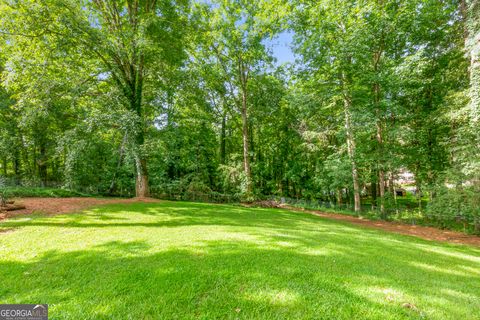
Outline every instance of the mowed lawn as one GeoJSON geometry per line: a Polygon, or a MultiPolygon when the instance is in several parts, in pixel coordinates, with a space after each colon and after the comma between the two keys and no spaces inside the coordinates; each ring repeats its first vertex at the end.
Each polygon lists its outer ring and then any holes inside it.
{"type": "Polygon", "coordinates": [[[273,209],[246,208],[237,206],[174,202],[110,205],[88,210],[83,213],[53,216],[25,216],[0,223],[0,303],[49,303],[50,319],[443,319],[480,319],[480,249],[471,247],[439,243],[362,228],[302,213],[273,209]]]}

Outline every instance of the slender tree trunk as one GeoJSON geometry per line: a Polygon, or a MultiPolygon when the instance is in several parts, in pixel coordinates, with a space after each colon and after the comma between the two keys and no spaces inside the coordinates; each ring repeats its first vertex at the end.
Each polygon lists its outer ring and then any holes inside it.
{"type": "Polygon", "coordinates": [[[37,153],[35,145],[32,149],[32,155],[31,170],[32,176],[36,176],[38,174],[37,167],[37,153]]]}
{"type": "Polygon", "coordinates": [[[376,168],[372,168],[371,179],[371,183],[370,188],[372,200],[372,210],[376,208],[377,204],[377,176],[378,176],[376,168]]]}
{"type": "Polygon", "coordinates": [[[2,163],[3,170],[3,174],[6,178],[7,174],[7,159],[5,156],[3,159],[3,165],[2,163]]]}
{"type": "Polygon", "coordinates": [[[47,172],[47,161],[46,148],[43,142],[42,142],[39,149],[40,153],[40,157],[38,160],[38,171],[42,186],[45,187],[47,186],[47,179],[48,181],[47,172]]]}
{"type": "Polygon", "coordinates": [[[382,215],[382,217],[385,217],[385,193],[385,173],[381,168],[379,171],[379,189],[380,207],[380,211],[382,215]]]}
{"type": "Polygon", "coordinates": [[[360,188],[358,171],[356,161],[356,148],[351,120],[351,101],[349,97],[344,93],[344,107],[345,121],[345,125],[347,140],[347,145],[348,153],[351,163],[351,167],[354,191],[354,208],[355,212],[360,212],[361,208],[360,188]]]}
{"type": "Polygon", "coordinates": [[[388,179],[389,193],[393,194],[391,195],[395,194],[394,177],[393,171],[390,170],[388,174],[388,179]]]}
{"type": "MultiPolygon", "coordinates": [[[[472,0],[471,10],[472,16],[472,29],[476,29],[476,33],[473,37],[474,41],[473,48],[471,51],[471,90],[472,102],[473,116],[472,127],[476,133],[476,142],[475,149],[477,152],[473,158],[476,163],[480,163],[480,157],[477,150],[480,148],[480,130],[477,129],[480,127],[480,0],[472,0]]],[[[480,194],[480,170],[477,170],[476,176],[474,179],[475,193],[480,194]]],[[[475,230],[477,234],[480,234],[480,218],[477,217],[475,225],[475,230]]]]}
{"type": "Polygon", "coordinates": [[[247,100],[248,94],[248,87],[249,71],[248,67],[240,57],[238,59],[238,75],[240,83],[241,99],[241,109],[242,125],[243,147],[243,159],[244,169],[246,180],[246,191],[247,197],[251,197],[253,193],[253,189],[251,171],[249,153],[249,143],[250,139],[249,135],[248,110],[247,100]]]}
{"type": "MultiPolygon", "coordinates": [[[[397,199],[397,194],[395,188],[395,176],[393,171],[390,167],[389,178],[389,191],[391,195],[393,195],[394,204],[396,213],[398,214],[399,213],[397,199]]],[[[402,193],[403,195],[403,190],[402,193]]]]}
{"type": "Polygon", "coordinates": [[[416,189],[415,192],[416,192],[416,196],[418,204],[419,211],[421,212],[422,210],[422,192],[420,180],[419,182],[416,177],[415,178],[416,189]]]}
{"type": "Polygon", "coordinates": [[[243,154],[244,170],[247,181],[246,182],[246,190],[249,195],[252,193],[252,189],[251,172],[249,157],[249,142],[248,125],[247,102],[247,93],[245,88],[242,93],[242,106],[241,110],[242,120],[242,124],[243,146],[243,154]]]}
{"type": "Polygon", "coordinates": [[[227,114],[226,111],[224,111],[222,119],[221,131],[220,144],[220,162],[221,164],[225,164],[226,162],[226,118],[227,114]]]}
{"type": "Polygon", "coordinates": [[[29,175],[31,175],[30,162],[28,149],[26,150],[24,150],[24,155],[23,159],[24,165],[24,174],[28,176],[29,175]]]}
{"type": "Polygon", "coordinates": [[[20,184],[21,166],[19,150],[17,148],[14,153],[14,162],[13,160],[14,168],[15,180],[15,184],[18,185],[20,184]]]}
{"type": "MultiPolygon", "coordinates": [[[[466,46],[470,60],[470,92],[472,116],[472,128],[477,129],[480,122],[480,0],[467,0],[465,5],[466,13],[466,46]]],[[[476,130],[477,146],[480,144],[480,130],[476,130]]]]}
{"type": "MultiPolygon", "coordinates": [[[[375,79],[373,83],[373,102],[376,114],[376,135],[377,145],[378,177],[379,187],[380,209],[382,217],[385,218],[385,179],[385,167],[383,157],[384,159],[383,123],[383,117],[380,103],[381,101],[381,91],[380,84],[376,77],[379,77],[381,60],[384,46],[384,35],[382,30],[379,36],[379,47],[374,50],[372,57],[372,63],[375,76],[375,79]]],[[[381,0],[378,3],[383,11],[384,2],[381,0]]]]}
{"type": "MultiPolygon", "coordinates": [[[[385,218],[385,173],[383,157],[384,157],[383,124],[381,112],[380,107],[380,84],[375,82],[373,86],[374,96],[374,103],[377,115],[376,128],[377,153],[378,169],[379,194],[380,202],[380,211],[383,218],[385,218]]],[[[375,54],[375,71],[377,72],[378,59],[380,59],[379,54],[375,54]]]]}
{"type": "MultiPolygon", "coordinates": [[[[464,20],[464,29],[465,47],[467,55],[470,59],[469,73],[470,83],[470,87],[469,91],[471,115],[470,127],[474,135],[472,143],[473,151],[470,155],[470,160],[473,165],[477,167],[480,162],[480,157],[478,151],[480,147],[480,130],[477,129],[480,127],[480,0],[460,0],[460,11],[464,20]]],[[[477,170],[472,180],[475,194],[480,194],[480,170],[477,170]]],[[[474,222],[475,233],[480,234],[480,219],[477,217],[474,222]]]]}

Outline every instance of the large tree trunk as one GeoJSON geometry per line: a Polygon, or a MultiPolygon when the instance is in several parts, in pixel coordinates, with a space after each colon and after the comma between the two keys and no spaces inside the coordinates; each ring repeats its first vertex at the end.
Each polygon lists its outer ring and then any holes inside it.
{"type": "Polygon", "coordinates": [[[356,161],[356,148],[351,120],[351,110],[350,112],[351,105],[351,101],[349,97],[344,93],[344,107],[345,121],[345,125],[347,140],[347,145],[348,153],[351,163],[351,167],[353,183],[354,191],[354,208],[355,212],[360,212],[361,208],[360,188],[358,172],[356,161]]]}
{"type": "Polygon", "coordinates": [[[149,192],[148,173],[147,170],[146,159],[138,155],[135,156],[136,174],[136,197],[144,198],[145,197],[149,197],[150,193],[149,192]]]}
{"type": "Polygon", "coordinates": [[[143,148],[145,140],[144,123],[142,115],[142,111],[140,105],[140,99],[137,99],[138,103],[137,112],[141,120],[135,140],[136,144],[134,152],[135,165],[136,177],[136,197],[142,198],[150,196],[147,163],[143,148]]]}
{"type": "Polygon", "coordinates": [[[136,187],[136,197],[142,198],[150,196],[149,188],[147,164],[147,160],[143,149],[145,141],[145,123],[142,105],[143,77],[142,70],[141,66],[136,74],[137,79],[132,86],[131,109],[136,112],[139,121],[135,138],[134,157],[135,161],[136,187]]]}

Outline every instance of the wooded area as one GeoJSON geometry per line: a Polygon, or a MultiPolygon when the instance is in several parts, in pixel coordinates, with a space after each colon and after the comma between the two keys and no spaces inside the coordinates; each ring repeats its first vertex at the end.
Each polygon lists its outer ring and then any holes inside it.
{"type": "Polygon", "coordinates": [[[465,218],[479,233],[480,229],[480,0],[367,0],[357,1],[323,0],[260,1],[238,0],[191,1],[185,0],[2,0],[0,7],[0,67],[3,75],[0,90],[0,175],[7,186],[54,186],[95,194],[148,196],[204,194],[250,201],[274,196],[332,203],[356,211],[373,210],[386,219],[392,210],[410,209],[437,217],[465,218]],[[271,48],[277,36],[292,33],[296,62],[277,64],[271,48]]]}

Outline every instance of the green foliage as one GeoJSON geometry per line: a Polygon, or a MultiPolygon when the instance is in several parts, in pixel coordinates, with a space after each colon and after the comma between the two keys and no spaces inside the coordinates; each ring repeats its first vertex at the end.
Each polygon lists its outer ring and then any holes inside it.
{"type": "Polygon", "coordinates": [[[428,207],[428,213],[441,222],[444,220],[450,220],[447,218],[455,218],[452,220],[472,227],[474,233],[480,234],[480,194],[478,188],[471,185],[469,186],[458,186],[454,188],[453,186],[449,188],[444,186],[438,187],[435,199],[428,207]]]}
{"type": "MultiPolygon", "coordinates": [[[[0,174],[13,186],[59,186],[88,193],[126,195],[138,193],[136,186],[150,184],[151,194],[229,194],[247,199],[275,196],[320,200],[350,206],[357,195],[364,206],[385,212],[399,209],[402,200],[394,196],[398,176],[406,171],[412,173],[417,194],[429,196],[430,210],[453,217],[457,214],[448,202],[458,203],[457,190],[446,185],[478,187],[480,168],[478,122],[478,1],[439,1],[429,0],[383,1],[365,0],[354,2],[332,0],[310,1],[248,1],[240,0],[190,1],[39,0],[2,1],[0,7],[0,70],[3,74],[0,89],[0,174]],[[292,34],[297,61],[291,65],[278,66],[273,59],[272,42],[287,30],[292,34]]],[[[461,195],[470,198],[464,203],[475,203],[475,191],[461,195]]],[[[417,201],[419,214],[425,212],[425,203],[417,201]]]]}
{"type": "Polygon", "coordinates": [[[5,206],[7,203],[8,199],[8,195],[6,187],[4,182],[2,178],[0,176],[0,206],[5,206]]]}
{"type": "Polygon", "coordinates": [[[8,197],[12,198],[23,197],[48,197],[57,198],[80,197],[84,197],[91,196],[91,194],[85,193],[80,192],[72,190],[56,188],[48,188],[18,187],[6,187],[2,189],[2,193],[8,197]]]}

